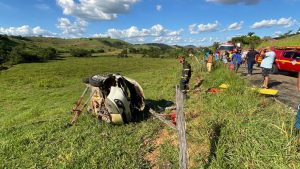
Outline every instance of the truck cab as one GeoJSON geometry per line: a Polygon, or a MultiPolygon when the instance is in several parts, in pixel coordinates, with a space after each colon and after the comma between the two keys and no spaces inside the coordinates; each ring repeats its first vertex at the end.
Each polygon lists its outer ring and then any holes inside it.
{"type": "Polygon", "coordinates": [[[300,72],[300,47],[276,47],[275,46],[274,51],[276,54],[276,58],[273,67],[273,72],[275,73],[279,71],[298,72],[300,72]]]}

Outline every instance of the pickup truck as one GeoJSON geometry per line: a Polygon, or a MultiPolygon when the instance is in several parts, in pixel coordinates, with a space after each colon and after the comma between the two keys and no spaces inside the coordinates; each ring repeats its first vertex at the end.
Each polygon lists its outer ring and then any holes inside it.
{"type": "Polygon", "coordinates": [[[276,73],[279,71],[298,72],[300,72],[300,46],[298,47],[276,47],[272,50],[276,53],[276,58],[274,63],[272,72],[275,73],[276,73]]]}

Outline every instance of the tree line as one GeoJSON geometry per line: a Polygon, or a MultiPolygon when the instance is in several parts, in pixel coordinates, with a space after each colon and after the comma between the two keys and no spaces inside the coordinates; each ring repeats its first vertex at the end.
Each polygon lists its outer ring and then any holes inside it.
{"type": "Polygon", "coordinates": [[[52,59],[56,59],[58,57],[58,53],[56,49],[50,47],[42,48],[44,47],[32,46],[27,45],[29,44],[17,42],[12,40],[6,35],[0,35],[0,66],[6,65],[7,66],[13,65],[21,63],[36,62],[44,62],[52,59]]]}

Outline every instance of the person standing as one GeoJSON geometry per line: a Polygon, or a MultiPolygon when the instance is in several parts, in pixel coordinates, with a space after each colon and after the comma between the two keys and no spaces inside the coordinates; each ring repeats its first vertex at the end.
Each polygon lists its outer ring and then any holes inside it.
{"type": "Polygon", "coordinates": [[[247,65],[246,64],[246,56],[249,51],[250,50],[245,49],[244,50],[243,49],[241,54],[242,60],[242,64],[246,65],[245,66],[245,69],[247,65]]]}
{"type": "Polygon", "coordinates": [[[255,50],[253,49],[255,48],[251,48],[249,52],[247,53],[246,58],[247,62],[248,74],[246,75],[251,76],[253,71],[253,67],[255,63],[255,59],[258,54],[259,56],[259,53],[255,50]]]}
{"type": "Polygon", "coordinates": [[[226,52],[223,52],[222,60],[225,66],[227,66],[229,54],[226,50],[226,52]]]}
{"type": "Polygon", "coordinates": [[[220,56],[218,52],[216,52],[215,55],[215,61],[218,61],[220,57],[218,56],[220,56]]]}
{"type": "MultiPolygon", "coordinates": [[[[295,128],[297,129],[298,140],[297,138],[298,146],[300,143],[300,133],[299,135],[300,127],[300,103],[298,106],[298,110],[296,118],[295,128]]],[[[297,82],[298,81],[297,85],[297,89],[300,94],[300,72],[298,72],[298,78],[297,82]]]]}
{"type": "Polygon", "coordinates": [[[208,72],[211,72],[213,61],[213,54],[214,53],[210,52],[207,59],[207,68],[208,72]]]}
{"type": "Polygon", "coordinates": [[[268,88],[269,79],[269,75],[273,66],[274,61],[276,56],[275,52],[270,49],[270,48],[269,46],[266,50],[266,53],[261,54],[264,56],[264,57],[261,63],[262,73],[264,79],[263,80],[263,85],[260,87],[264,88],[268,88]]]}
{"type": "Polygon", "coordinates": [[[234,65],[234,69],[237,74],[237,72],[242,62],[241,51],[242,50],[236,50],[238,51],[234,51],[234,53],[232,57],[232,60],[234,65]]]}
{"type": "Polygon", "coordinates": [[[180,89],[183,93],[185,99],[187,95],[188,85],[191,75],[191,66],[185,59],[185,57],[181,57],[180,56],[179,61],[183,66],[182,75],[180,82],[180,89]]]}

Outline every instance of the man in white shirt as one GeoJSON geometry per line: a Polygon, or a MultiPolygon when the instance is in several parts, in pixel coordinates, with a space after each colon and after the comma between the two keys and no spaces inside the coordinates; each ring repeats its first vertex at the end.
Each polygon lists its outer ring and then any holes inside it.
{"type": "Polygon", "coordinates": [[[263,54],[264,58],[261,63],[260,67],[262,67],[262,74],[264,78],[263,85],[260,87],[264,88],[268,88],[269,79],[269,75],[271,72],[271,70],[273,66],[274,61],[276,56],[275,52],[270,49],[270,48],[269,46],[266,50],[266,53],[263,54]]]}

